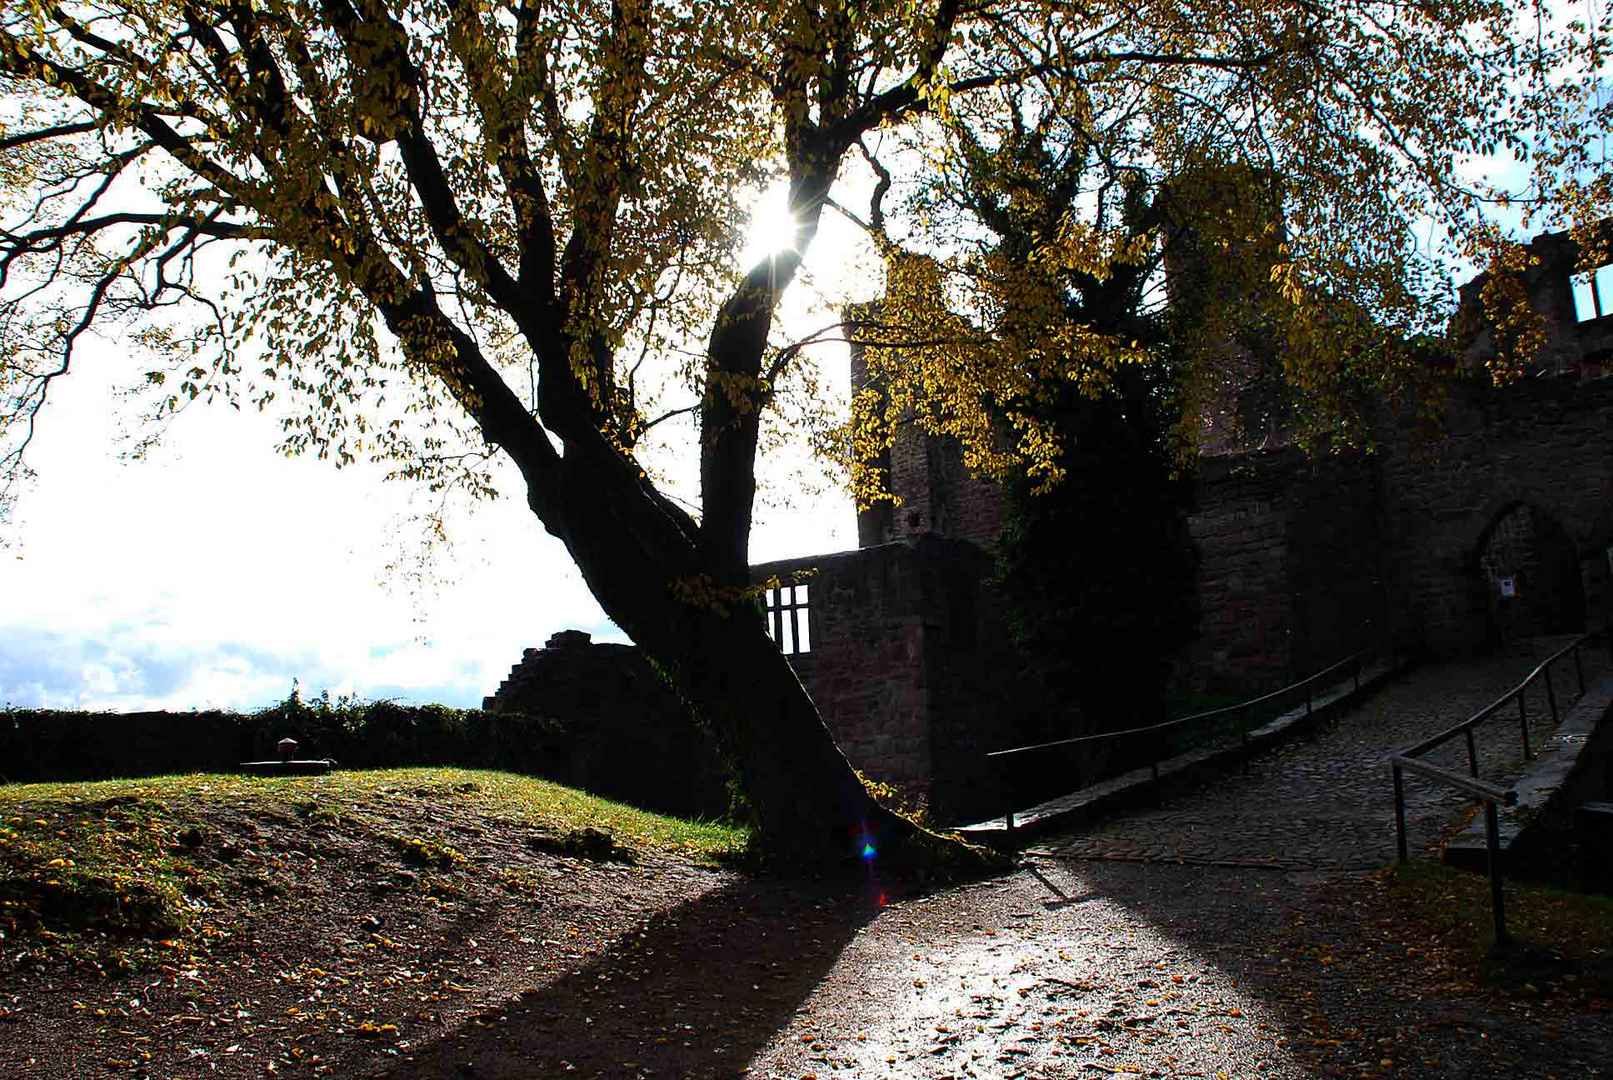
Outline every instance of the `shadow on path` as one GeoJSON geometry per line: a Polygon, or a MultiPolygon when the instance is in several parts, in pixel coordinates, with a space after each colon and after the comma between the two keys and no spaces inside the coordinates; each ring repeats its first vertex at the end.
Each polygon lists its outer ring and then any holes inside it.
{"type": "MultiPolygon", "coordinates": [[[[1391,908],[1382,883],[1349,869],[1385,864],[1393,850],[1385,754],[1417,735],[1455,722],[1517,681],[1534,660],[1522,650],[1481,667],[1443,666],[1375,698],[1372,709],[1254,763],[1249,777],[1231,777],[1090,833],[1049,843],[1062,858],[1035,859],[1011,877],[920,897],[886,910],[845,881],[815,889],[763,881],[736,881],[665,913],[568,974],[484,1012],[393,1068],[390,1078],[495,1078],[567,1076],[910,1078],[1037,1076],[1052,1080],[1123,1072],[1151,1076],[1372,1077],[1613,1076],[1613,1014],[1572,995],[1539,999],[1482,989],[1445,949],[1391,908]]],[[[1433,792],[1413,805],[1421,836],[1430,836],[1453,811],[1447,799],[1433,792]]],[[[1498,740],[1492,753],[1501,765],[1511,740],[1498,740]]]]}
{"type": "Polygon", "coordinates": [[[792,1023],[752,1059],[749,1076],[886,1077],[896,1080],[1019,1076],[1058,1080],[1108,1075],[1286,1078],[1336,1077],[1602,1077],[1613,1071],[1613,1020],[1595,1006],[1481,989],[1386,906],[1380,884],[1363,876],[1103,862],[1041,862],[1010,878],[900,905],[853,940],[792,1023]]]}
{"type": "Polygon", "coordinates": [[[844,882],[820,887],[761,881],[735,881],[654,918],[642,932],[624,936],[583,967],[482,1013],[381,1075],[391,1078],[459,1078],[475,1080],[561,1076],[717,1078],[741,1075],[746,1062],[788,1022],[851,940],[880,910],[877,899],[844,882]]]}

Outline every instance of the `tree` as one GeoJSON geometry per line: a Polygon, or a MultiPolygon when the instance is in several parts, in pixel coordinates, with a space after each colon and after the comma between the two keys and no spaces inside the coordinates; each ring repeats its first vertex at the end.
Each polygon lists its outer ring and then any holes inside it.
{"type": "MultiPolygon", "coordinates": [[[[604,609],[665,670],[735,759],[765,842],[807,855],[846,850],[871,831],[890,849],[941,850],[870,801],[754,612],[746,559],[761,422],[802,353],[778,337],[775,315],[854,149],[889,136],[902,176],[927,176],[961,127],[1002,112],[993,88],[1027,85],[1063,115],[1101,117],[1133,161],[1251,160],[1293,185],[1284,286],[1299,302],[1320,288],[1361,291],[1368,309],[1410,317],[1424,260],[1408,249],[1407,216],[1433,209],[1469,233],[1483,195],[1455,180],[1453,154],[1521,142],[1560,59],[1555,30],[1518,48],[1504,3],[1314,5],[1307,0],[1073,5],[982,0],[800,0],[778,4],[544,0],[8,0],[0,19],[0,72],[6,95],[0,164],[8,195],[0,254],[0,347],[13,471],[52,382],[70,371],[74,342],[101,320],[136,319],[149,352],[169,358],[147,376],[166,404],[212,396],[286,410],[287,446],[344,460],[379,455],[407,477],[483,488],[482,447],[515,463],[531,509],[566,546],[604,609]],[[731,272],[739,202],[771,175],[783,177],[798,227],[796,248],[731,272]],[[692,409],[702,493],[698,516],[664,495],[638,457],[647,430],[692,409]],[[693,402],[653,401],[641,376],[656,366],[682,376],[693,402]],[[199,306],[199,322],[170,312],[199,306]]],[[[1047,324],[1041,300],[1000,319],[1001,299],[1037,289],[956,298],[910,290],[942,320],[1001,352],[991,369],[970,367],[983,348],[952,350],[936,392],[978,406],[981,370],[1010,381],[1054,359],[1021,334],[1047,324]]],[[[1095,269],[1138,252],[1117,249],[1101,219],[1047,240],[1054,257],[1095,269]]],[[[1057,474],[1033,421],[988,465],[1057,474]]],[[[912,219],[913,248],[929,255],[892,264],[894,290],[960,240],[912,219]]],[[[1123,339],[1088,335],[1081,354],[1111,368],[1143,355],[1123,339]]],[[[1317,348],[1314,369],[1326,381],[1335,349],[1317,348]]]]}
{"type": "MultiPolygon", "coordinates": [[[[1268,51],[1252,66],[1216,56],[1162,90],[1118,66],[1084,79],[1009,83],[976,95],[949,115],[949,152],[933,171],[901,188],[886,169],[866,222],[890,260],[886,298],[858,330],[877,392],[863,395],[850,455],[855,487],[865,501],[886,498],[879,456],[904,422],[962,441],[966,460],[1006,482],[1009,515],[999,547],[1000,576],[1021,642],[1050,681],[1053,700],[1078,705],[1090,727],[1130,726],[1160,711],[1168,657],[1191,637],[1192,550],[1185,531],[1183,478],[1197,451],[1296,441],[1317,453],[1370,442],[1369,416],[1386,395],[1425,407],[1438,396],[1428,351],[1449,350],[1451,256],[1505,268],[1522,255],[1485,216],[1494,208],[1522,207],[1521,221],[1573,219],[1584,236],[1606,207],[1606,163],[1585,151],[1609,116],[1587,81],[1542,74],[1607,31],[1574,25],[1555,38],[1528,7],[1431,5],[1384,20],[1367,4],[1310,21],[1284,5],[1264,5],[1268,51]],[[1521,194],[1464,179],[1452,166],[1462,152],[1490,154],[1498,144],[1538,166],[1521,194]],[[1522,69],[1491,67],[1511,17],[1540,30],[1542,44],[1522,69]],[[886,223],[895,218],[945,221],[949,241],[916,249],[886,223]],[[1303,94],[1313,115],[1295,114],[1282,94],[1303,94]],[[1366,63],[1358,80],[1323,57],[1366,63]],[[1497,123],[1454,122],[1468,106],[1497,123]],[[883,204],[893,191],[904,193],[895,215],[883,204]],[[1493,73],[1480,91],[1471,64],[1493,73]],[[1407,63],[1379,67],[1396,50],[1407,63]]],[[[1509,327],[1536,327],[1540,318],[1521,297],[1485,294],[1489,318],[1509,327]]],[[[1201,6],[1161,36],[1198,42],[1217,34],[1201,6]]],[[[1504,382],[1534,347],[1518,332],[1491,374],[1504,382]]]]}
{"type": "MultiPolygon", "coordinates": [[[[1189,331],[1205,322],[1184,294],[1180,255],[1173,264],[1170,313],[1149,300],[1149,279],[1158,264],[1154,257],[1113,264],[1100,273],[1056,263],[1042,269],[1037,295],[1049,297],[1050,338],[1072,341],[1071,353],[1055,357],[1015,395],[995,395],[991,411],[1035,417],[1051,441],[1047,461],[1061,479],[1039,494],[1035,480],[1016,469],[1005,478],[1006,521],[997,546],[998,585],[1006,599],[1015,640],[1045,689],[1049,708],[1038,710],[1048,727],[1023,733],[1027,739],[1055,738],[1163,720],[1165,677],[1172,655],[1190,641],[1195,624],[1193,551],[1184,520],[1189,490],[1176,446],[1187,356],[1195,350],[1189,331]],[[1149,350],[1149,362],[1119,369],[1098,393],[1070,377],[1084,362],[1078,334],[1122,337],[1149,350]]],[[[957,125],[955,161],[914,195],[926,212],[965,216],[978,224],[992,261],[1009,266],[1030,265],[1042,244],[1081,211],[1077,201],[1103,163],[1090,142],[1043,98],[1021,86],[1001,89],[1008,126],[998,132],[979,122],[957,125]]],[[[1114,177],[1128,186],[1120,225],[1132,250],[1153,252],[1147,239],[1159,217],[1138,177],[1114,177]]],[[[883,372],[904,352],[899,345],[874,363],[883,372]]],[[[1178,235],[1158,245],[1177,252],[1186,246],[1178,235]]]]}

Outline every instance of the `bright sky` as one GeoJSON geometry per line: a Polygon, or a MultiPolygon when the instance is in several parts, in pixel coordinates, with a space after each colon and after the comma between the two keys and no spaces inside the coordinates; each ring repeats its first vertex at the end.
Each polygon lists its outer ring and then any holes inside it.
{"type": "MultiPolygon", "coordinates": [[[[14,546],[0,554],[0,705],[104,709],[258,707],[284,698],[297,678],[304,691],[472,706],[493,691],[522,653],[562,628],[584,629],[599,639],[626,640],[596,605],[566,553],[526,508],[513,468],[502,473],[504,497],[451,517],[452,548],[439,559],[439,582],[420,589],[407,571],[390,570],[423,535],[409,520],[429,496],[362,466],[339,471],[326,462],[279,457],[273,420],[252,412],[196,406],[179,416],[161,447],[143,461],[125,462],[121,430],[138,418],[117,402],[113,387],[138,371],[115,342],[87,341],[72,375],[55,386],[29,459],[39,477],[20,502],[14,546]]],[[[847,495],[837,491],[780,501],[795,486],[787,464],[759,508],[752,549],[756,561],[844,549],[855,544],[855,518],[847,495]]],[[[827,220],[808,266],[830,267],[846,257],[849,225],[827,220]]],[[[780,198],[760,202],[753,234],[780,241],[780,198]]],[[[846,394],[844,348],[822,358],[838,396],[846,394]]],[[[786,318],[811,322],[805,291],[787,300],[786,318]]]]}
{"type": "MultiPolygon", "coordinates": [[[[379,470],[279,457],[271,418],[197,405],[177,420],[163,446],[144,462],[121,461],[120,424],[136,418],[118,409],[112,387],[142,370],[116,342],[87,341],[73,375],[55,387],[30,458],[40,477],[20,504],[15,546],[0,553],[0,705],[111,709],[257,707],[284,698],[296,678],[305,691],[470,706],[495,689],[525,647],[540,645],[555,630],[578,627],[601,639],[625,640],[595,604],[566,553],[527,510],[513,470],[504,471],[501,500],[450,517],[454,546],[440,555],[440,579],[422,589],[398,564],[423,534],[410,520],[426,494],[379,480],[379,470]]],[[[765,471],[751,553],[757,561],[846,549],[855,545],[855,518],[847,495],[836,490],[804,495],[793,471],[801,462],[785,460],[765,471]]],[[[815,279],[865,300],[880,284],[853,226],[831,212],[812,248],[803,277],[786,297],[783,324],[807,334],[833,319],[816,299],[815,279]]],[[[758,201],[745,260],[790,238],[781,192],[758,201]]],[[[844,346],[818,352],[831,392],[842,408],[847,390],[844,346]]],[[[1493,161],[1468,163],[1469,173],[1507,173],[1508,166],[1493,161]]],[[[692,500],[698,493],[685,468],[674,494],[692,500]]]]}

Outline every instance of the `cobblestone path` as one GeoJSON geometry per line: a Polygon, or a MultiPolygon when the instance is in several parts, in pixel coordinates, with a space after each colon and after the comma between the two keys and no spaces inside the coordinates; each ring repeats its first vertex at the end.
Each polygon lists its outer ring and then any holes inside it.
{"type": "MultiPolygon", "coordinates": [[[[1387,759],[1393,751],[1466,719],[1521,681],[1539,662],[1572,638],[1527,639],[1481,659],[1419,667],[1328,727],[1251,761],[1246,776],[1235,771],[1174,797],[1168,790],[1160,808],[1129,814],[1082,831],[1052,838],[1035,852],[1073,858],[1312,870],[1365,869],[1386,864],[1394,855],[1393,789],[1387,759]]],[[[1471,805],[1459,792],[1407,775],[1408,828],[1414,850],[1434,847],[1471,805]]],[[[1509,705],[1477,730],[1481,777],[1507,781],[1521,774],[1523,761],[1516,707],[1509,705]]],[[[1532,740],[1536,746],[1549,734],[1550,720],[1543,686],[1528,693],[1532,740]]],[[[1553,684],[1563,711],[1579,694],[1573,663],[1566,659],[1553,666],[1553,684]]],[[[1428,755],[1433,763],[1465,770],[1466,748],[1460,738],[1428,755]]],[[[1610,670],[1605,650],[1582,650],[1587,684],[1610,670]]]]}

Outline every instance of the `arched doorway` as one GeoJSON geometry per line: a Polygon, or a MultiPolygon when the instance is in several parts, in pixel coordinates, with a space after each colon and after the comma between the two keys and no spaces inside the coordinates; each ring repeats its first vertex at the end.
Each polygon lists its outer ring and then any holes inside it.
{"type": "Polygon", "coordinates": [[[1585,627],[1585,597],[1577,548],[1560,523],[1536,506],[1519,502],[1501,513],[1489,528],[1478,550],[1479,571],[1487,594],[1494,635],[1504,640],[1546,634],[1581,632],[1585,627]]]}

